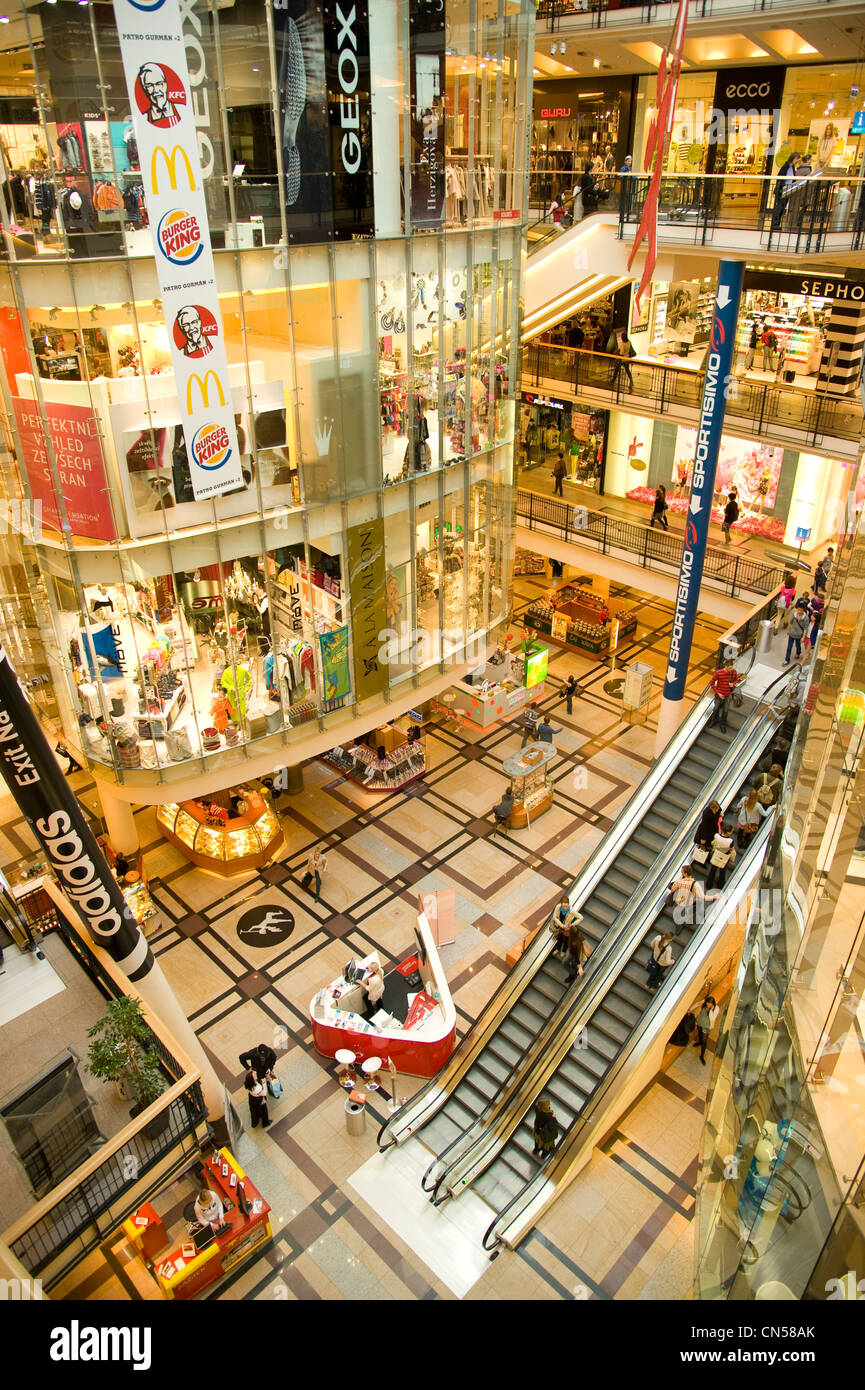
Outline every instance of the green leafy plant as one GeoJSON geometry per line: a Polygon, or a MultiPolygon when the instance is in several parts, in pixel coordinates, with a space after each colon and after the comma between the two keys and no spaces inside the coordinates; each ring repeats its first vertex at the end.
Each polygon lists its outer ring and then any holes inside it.
{"type": "Polygon", "coordinates": [[[158,1057],[150,1046],[152,1034],[142,1012],[140,999],[124,996],[109,1003],[106,1014],[87,1032],[91,1041],[88,1054],[88,1069],[96,1079],[128,1085],[140,1110],[146,1109],[165,1091],[166,1083],[158,1057]]]}

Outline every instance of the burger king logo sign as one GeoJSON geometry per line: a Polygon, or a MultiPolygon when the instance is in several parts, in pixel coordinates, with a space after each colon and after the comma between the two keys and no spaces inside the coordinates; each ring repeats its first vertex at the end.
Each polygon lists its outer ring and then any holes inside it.
{"type": "Polygon", "coordinates": [[[172,209],[160,219],[157,231],[157,241],[162,254],[171,264],[186,267],[195,262],[203,250],[202,233],[197,217],[183,209],[172,209]]]}
{"type": "Polygon", "coordinates": [[[229,459],[231,452],[228,430],[222,424],[206,424],[197,431],[192,440],[191,450],[194,460],[199,467],[211,471],[221,468],[229,459]]]}

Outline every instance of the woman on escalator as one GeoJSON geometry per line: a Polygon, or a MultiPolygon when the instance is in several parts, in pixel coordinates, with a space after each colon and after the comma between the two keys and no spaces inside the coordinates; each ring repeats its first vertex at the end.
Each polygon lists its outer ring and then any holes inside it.
{"type": "Polygon", "coordinates": [[[585,939],[579,925],[583,918],[579,914],[575,914],[569,929],[568,940],[568,955],[567,959],[568,969],[567,979],[570,983],[578,976],[582,976],[584,972],[584,966],[591,953],[591,948],[585,939]]]}
{"type": "Polygon", "coordinates": [[[543,1157],[552,1152],[555,1147],[558,1137],[560,1128],[559,1123],[553,1111],[551,1103],[546,1097],[542,1097],[537,1100],[533,1128],[533,1134],[534,1142],[533,1155],[543,1157]]]}

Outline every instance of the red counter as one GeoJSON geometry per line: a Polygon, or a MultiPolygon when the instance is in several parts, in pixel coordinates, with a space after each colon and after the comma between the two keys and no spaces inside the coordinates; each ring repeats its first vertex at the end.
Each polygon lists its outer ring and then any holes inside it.
{"type": "Polygon", "coordinates": [[[154,1265],[154,1273],[164,1296],[169,1299],[189,1300],[219,1280],[252,1252],[271,1237],[270,1208],[234,1157],[226,1148],[219,1152],[217,1163],[211,1160],[202,1161],[202,1186],[210,1186],[224,1199],[232,1203],[232,1209],[225,1214],[224,1221],[230,1229],[223,1234],[215,1237],[207,1247],[190,1259],[183,1258],[181,1246],[169,1252],[154,1265]],[[237,1186],[231,1186],[232,1173],[242,1182],[251,1209],[255,1201],[261,1201],[261,1211],[245,1217],[238,1206],[237,1186]],[[228,1174],[223,1176],[223,1165],[227,1166],[228,1174]]]}

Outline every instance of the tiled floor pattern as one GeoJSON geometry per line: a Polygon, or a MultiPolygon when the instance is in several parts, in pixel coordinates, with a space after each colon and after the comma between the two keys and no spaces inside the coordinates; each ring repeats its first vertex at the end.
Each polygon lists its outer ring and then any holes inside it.
{"type": "MultiPolygon", "coordinates": [[[[492,842],[490,809],[504,788],[501,761],[520,746],[520,731],[510,723],[490,729],[434,729],[428,736],[430,771],[402,793],[382,798],[342,779],[322,763],[306,765],[304,794],[280,802],[287,844],[271,868],[225,881],[196,869],[159,836],[152,808],[136,812],[151,888],[163,911],[163,929],[150,938],[156,957],[245,1119],[239,1052],[260,1039],[276,1038],[285,1097],[272,1108],[272,1125],[242,1137],[239,1155],[274,1208],[274,1244],[220,1290],[226,1298],[452,1298],[454,1294],[413,1249],[411,1241],[383,1222],[352,1185],[352,1176],[374,1156],[377,1128],[386,1117],[386,1094],[371,1100],[365,1135],[349,1137],[332,1063],[313,1052],[308,1017],[309,998],[350,959],[376,948],[386,962],[398,961],[409,947],[417,893],[427,885],[456,889],[456,941],[442,951],[462,1036],[506,974],[505,953],[546,916],[651,764],[659,681],[648,726],[631,727],[621,721],[620,699],[604,691],[611,667],[553,648],[543,707],[556,727],[555,807],[528,830],[492,842]],[[235,933],[236,920],[254,897],[290,906],[297,924],[289,941],[262,951],[242,946],[235,933]],[[318,904],[298,884],[309,847],[318,842],[330,861],[318,904]],[[584,690],[570,717],[566,713],[560,686],[573,671],[584,690]]],[[[686,1296],[690,1282],[692,1190],[706,1076],[692,1052],[644,1096],[520,1248],[495,1258],[466,1293],[468,1298],[618,1298],[686,1296]]],[[[634,640],[616,655],[616,666],[647,660],[660,672],[669,638],[671,610],[663,601],[630,591],[639,622],[634,640]]],[[[701,689],[711,668],[721,624],[701,617],[698,623],[690,689],[701,689]]],[[[105,1296],[116,1275],[101,1283],[92,1266],[81,1276],[89,1297],[105,1296]]],[[[2,805],[8,844],[26,828],[9,801],[2,805]]],[[[518,581],[517,608],[543,588],[542,583],[518,581]]],[[[75,774],[85,802],[94,795],[85,774],[75,774]]],[[[410,1092],[421,1083],[401,1079],[400,1090],[410,1092]]]]}

